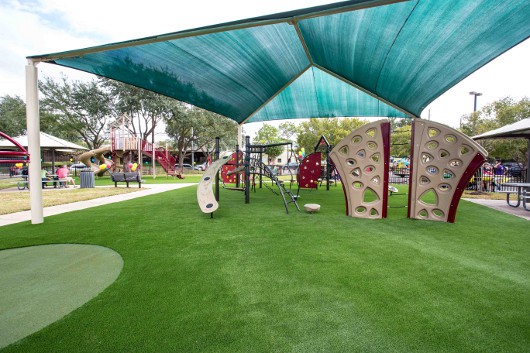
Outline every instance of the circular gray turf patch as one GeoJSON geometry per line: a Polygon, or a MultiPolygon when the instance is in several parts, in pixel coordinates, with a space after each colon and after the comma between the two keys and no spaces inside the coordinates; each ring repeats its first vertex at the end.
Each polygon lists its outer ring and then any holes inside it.
{"type": "Polygon", "coordinates": [[[120,255],[111,249],[93,245],[57,244],[37,246],[4,250],[0,251],[0,349],[21,339],[41,329],[58,320],[90,300],[115,281],[123,267],[123,261],[120,255]]]}

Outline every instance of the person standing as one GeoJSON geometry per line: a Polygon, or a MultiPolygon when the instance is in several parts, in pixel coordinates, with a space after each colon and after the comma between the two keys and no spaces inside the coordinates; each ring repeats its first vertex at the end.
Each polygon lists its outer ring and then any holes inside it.
{"type": "Polygon", "coordinates": [[[495,175],[504,175],[506,170],[506,168],[502,165],[502,161],[499,159],[498,159],[495,161],[494,170],[495,175]]]}
{"type": "Polygon", "coordinates": [[[506,168],[502,165],[502,161],[500,159],[496,159],[493,169],[494,175],[493,186],[495,190],[500,190],[500,186],[504,181],[504,176],[506,173],[506,168]]]}

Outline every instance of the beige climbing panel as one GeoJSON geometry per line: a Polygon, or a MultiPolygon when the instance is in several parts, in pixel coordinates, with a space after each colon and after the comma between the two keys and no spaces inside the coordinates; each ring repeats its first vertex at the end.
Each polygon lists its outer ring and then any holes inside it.
{"type": "Polygon", "coordinates": [[[207,169],[203,175],[197,189],[197,198],[199,206],[202,212],[207,213],[211,213],[217,210],[218,206],[218,203],[213,192],[212,185],[219,170],[222,166],[230,161],[231,155],[228,154],[221,157],[210,166],[207,169]]]}
{"type": "Polygon", "coordinates": [[[389,149],[389,124],[387,120],[381,120],[366,125],[352,132],[341,141],[331,152],[330,156],[341,178],[346,198],[347,212],[349,216],[360,218],[386,218],[386,212],[388,197],[388,171],[389,149]]]}
{"type": "Polygon", "coordinates": [[[465,135],[442,124],[430,121],[417,119],[413,122],[412,137],[412,151],[411,162],[412,168],[410,177],[409,194],[409,205],[408,216],[412,218],[454,222],[457,206],[463,191],[474,172],[485,160],[488,154],[481,146],[465,135]]]}

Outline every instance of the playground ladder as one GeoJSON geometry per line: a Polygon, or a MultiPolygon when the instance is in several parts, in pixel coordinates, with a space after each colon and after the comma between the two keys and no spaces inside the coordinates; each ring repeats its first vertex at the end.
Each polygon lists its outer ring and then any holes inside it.
{"type": "Polygon", "coordinates": [[[284,203],[285,208],[287,213],[289,213],[288,204],[293,203],[296,207],[298,211],[301,211],[297,203],[297,196],[293,194],[290,190],[286,189],[283,181],[278,180],[278,177],[272,172],[270,168],[263,163],[259,162],[264,175],[272,180],[273,183],[275,183],[279,190],[284,203]],[[286,200],[288,196],[289,200],[286,200]]]}

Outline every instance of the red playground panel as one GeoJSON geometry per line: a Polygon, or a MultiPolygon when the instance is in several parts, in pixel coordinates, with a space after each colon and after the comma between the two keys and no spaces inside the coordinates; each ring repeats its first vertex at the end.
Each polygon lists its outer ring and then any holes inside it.
{"type": "Polygon", "coordinates": [[[298,179],[298,183],[300,188],[316,189],[318,185],[318,180],[321,175],[321,152],[314,152],[305,157],[302,161],[299,167],[298,179]]]}
{"type": "MultiPolygon", "coordinates": [[[[236,168],[236,153],[234,152],[231,157],[231,159],[227,164],[223,165],[222,169],[221,170],[221,176],[223,183],[235,184],[237,180],[239,173],[227,174],[230,172],[235,170],[236,168]]],[[[244,165],[243,157],[243,153],[239,151],[239,156],[240,156],[238,165],[240,167],[244,165]]]]}

